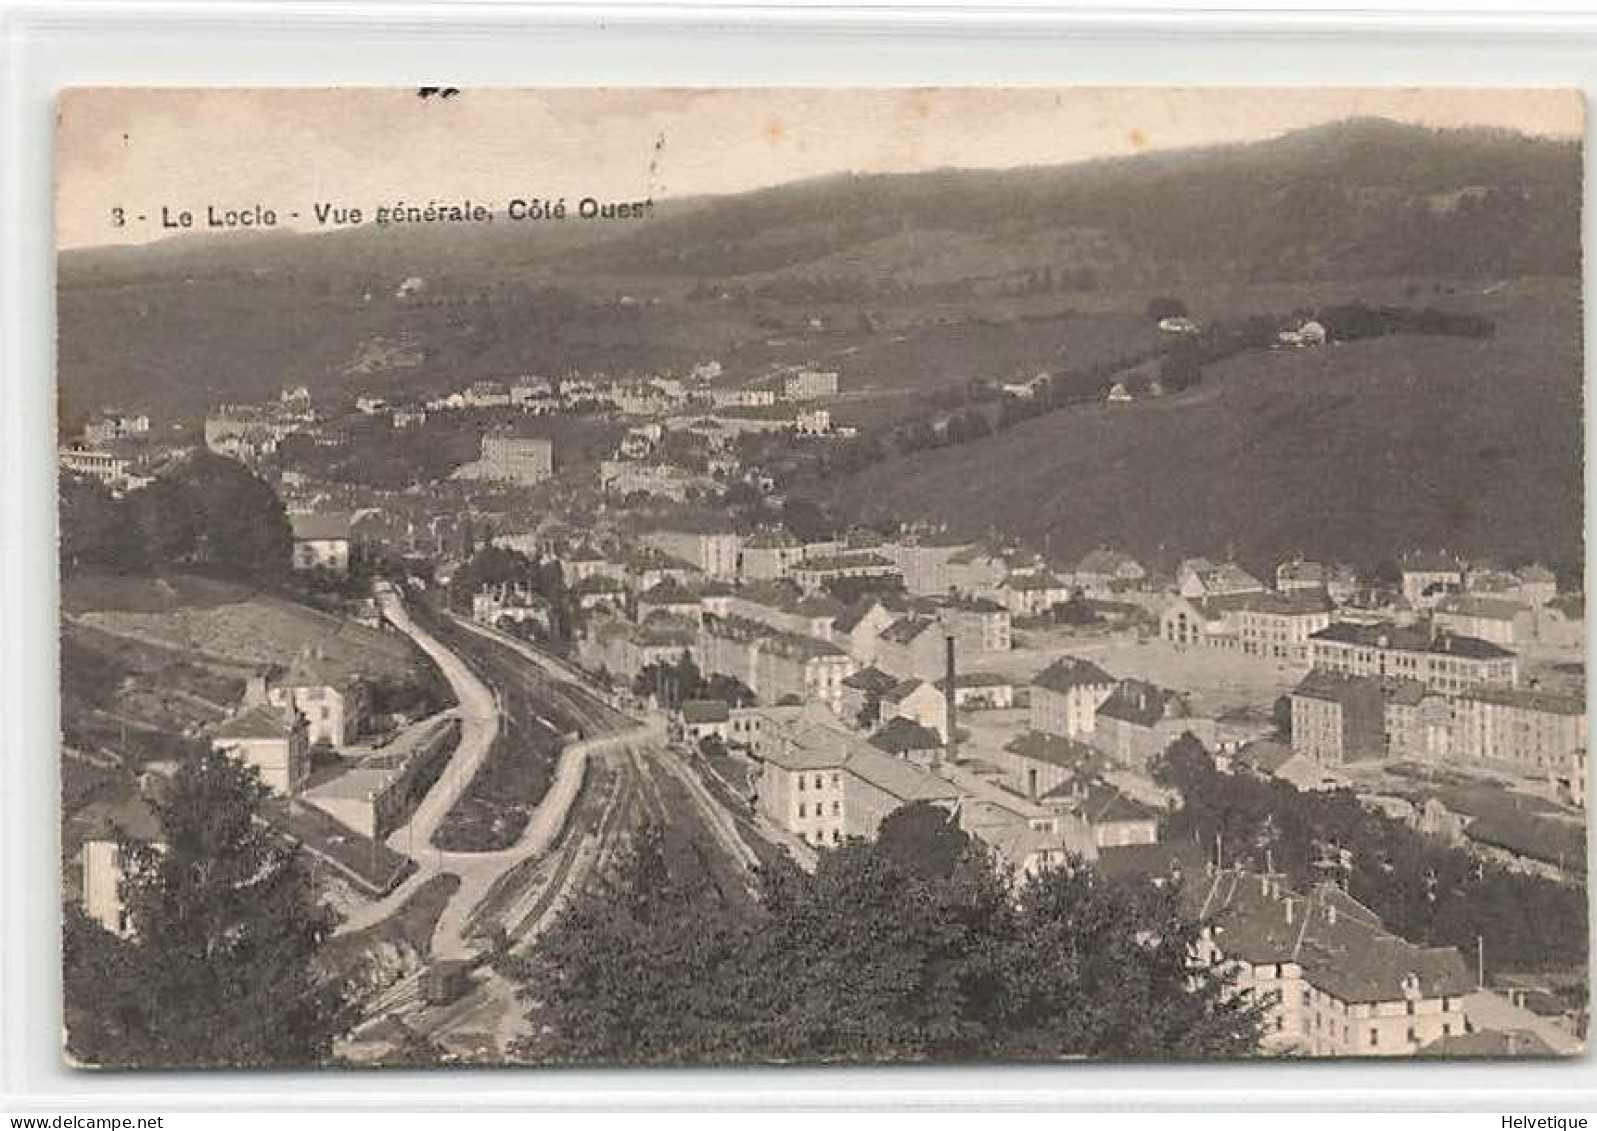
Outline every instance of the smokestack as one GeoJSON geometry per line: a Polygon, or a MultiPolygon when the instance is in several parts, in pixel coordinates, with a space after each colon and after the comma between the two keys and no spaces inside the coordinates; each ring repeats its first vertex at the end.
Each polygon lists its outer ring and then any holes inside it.
{"type": "Polygon", "coordinates": [[[945,715],[946,727],[945,748],[947,759],[951,765],[956,759],[956,647],[954,634],[946,634],[945,639],[946,650],[945,681],[945,715]]]}

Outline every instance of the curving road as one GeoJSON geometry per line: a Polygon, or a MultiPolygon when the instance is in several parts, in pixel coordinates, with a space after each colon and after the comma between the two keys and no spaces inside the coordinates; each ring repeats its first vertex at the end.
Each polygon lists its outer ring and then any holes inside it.
{"type": "MultiPolygon", "coordinates": [[[[610,709],[586,703],[577,691],[562,692],[559,705],[582,719],[591,737],[562,748],[548,791],[535,808],[516,843],[503,849],[483,852],[442,851],[433,844],[433,836],[487,758],[503,718],[497,696],[457,653],[412,619],[399,592],[385,585],[378,593],[385,617],[429,655],[449,682],[459,704],[462,721],[461,737],[442,775],[408,819],[386,838],[390,848],[413,857],[417,870],[389,895],[352,913],[338,929],[340,935],[371,926],[396,913],[423,883],[436,874],[453,874],[462,881],[441,914],[430,945],[434,959],[466,959],[476,954],[465,938],[474,911],[504,873],[527,860],[547,853],[560,835],[584,784],[587,759],[595,753],[622,749],[655,736],[652,730],[610,709]]],[[[481,633],[533,660],[544,670],[566,674],[545,657],[499,633],[481,633]]]]}

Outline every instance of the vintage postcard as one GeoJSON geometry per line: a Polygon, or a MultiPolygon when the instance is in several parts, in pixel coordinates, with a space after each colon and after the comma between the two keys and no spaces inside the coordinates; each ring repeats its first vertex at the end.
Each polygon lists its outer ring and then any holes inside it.
{"type": "Polygon", "coordinates": [[[1588,1021],[1580,97],[1572,91],[1294,89],[508,90],[75,89],[59,98],[57,152],[61,813],[65,1058],[95,1068],[810,1064],[1263,1058],[1567,1057],[1583,1051],[1588,1021]]]}

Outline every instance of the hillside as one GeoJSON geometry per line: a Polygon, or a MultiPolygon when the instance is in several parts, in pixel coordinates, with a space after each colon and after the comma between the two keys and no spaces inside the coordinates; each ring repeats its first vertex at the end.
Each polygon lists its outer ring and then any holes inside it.
{"type": "Polygon", "coordinates": [[[1576,573],[1582,558],[1582,392],[1577,289],[1572,281],[1514,283],[1468,305],[1498,317],[1498,334],[1487,340],[1401,335],[1307,351],[1255,352],[1209,368],[1201,387],[1180,396],[1122,406],[1098,404],[1055,412],[980,441],[891,461],[834,487],[838,503],[861,512],[935,518],[970,536],[994,529],[1029,538],[1066,561],[1103,542],[1164,563],[1181,554],[1227,552],[1261,569],[1295,551],[1371,564],[1404,546],[1429,545],[1516,560],[1537,557],[1576,573]]]}
{"type": "Polygon", "coordinates": [[[1342,278],[1404,274],[1481,275],[1573,273],[1579,252],[1567,236],[1579,214],[1579,147],[1491,130],[1432,130],[1380,120],[1357,120],[1317,127],[1252,144],[1164,152],[1064,166],[995,171],[947,170],[901,175],[834,177],[751,193],[671,218],[592,250],[600,264],[725,277],[817,266],[823,274],[849,264],[849,250],[874,245],[880,255],[850,264],[869,278],[881,270],[915,276],[920,264],[955,258],[967,277],[1055,265],[1067,270],[1091,267],[1099,284],[1142,285],[1156,280],[1342,278]]]}
{"type": "Polygon", "coordinates": [[[1058,362],[1048,341],[1009,348],[1016,317],[1100,314],[1117,341],[1151,294],[1282,282],[1517,278],[1578,273],[1579,147],[1491,131],[1437,131],[1371,120],[1322,127],[1255,144],[1172,152],[1059,167],[831,177],[730,197],[665,201],[646,227],[615,229],[484,224],[467,231],[370,227],[323,235],[171,239],[145,248],[74,251],[59,258],[59,376],[64,418],[115,403],[190,418],[217,401],[259,399],[287,383],[305,383],[318,395],[431,390],[528,371],[678,369],[715,355],[740,379],[773,361],[839,358],[850,385],[932,384],[969,379],[984,356],[1027,367],[1058,362]],[[418,363],[384,371],[361,365],[377,344],[405,342],[418,363]],[[428,279],[422,300],[396,300],[397,282],[414,273],[428,279]],[[957,339],[1000,340],[994,349],[963,350],[957,339]],[[1016,290],[1046,277],[1046,293],[1016,290]]]}

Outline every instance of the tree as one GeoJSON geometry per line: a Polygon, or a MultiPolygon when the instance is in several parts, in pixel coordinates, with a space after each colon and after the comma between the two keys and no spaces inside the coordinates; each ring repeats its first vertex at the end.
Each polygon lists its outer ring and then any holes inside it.
{"type": "Polygon", "coordinates": [[[877,834],[877,850],[883,857],[922,879],[946,879],[971,847],[971,840],[950,814],[929,802],[914,802],[892,812],[882,821],[877,834]]]}
{"type": "Polygon", "coordinates": [[[175,564],[191,560],[198,550],[202,533],[201,516],[190,491],[174,478],[159,478],[128,495],[125,500],[131,522],[139,537],[148,560],[164,564],[175,564]]]}
{"type": "Polygon", "coordinates": [[[330,910],[316,900],[303,858],[255,818],[267,791],[256,772],[223,754],[205,750],[183,761],[166,796],[151,801],[166,840],[162,847],[127,840],[120,845],[126,873],[119,889],[133,931],[130,941],[89,935],[80,923],[68,959],[69,1015],[101,1018],[83,1034],[85,1048],[111,1058],[107,1065],[179,1067],[306,1067],[326,1062],[334,1039],[350,1022],[343,982],[318,970],[315,957],[334,926],[330,910]],[[108,994],[109,1011],[84,996],[108,994]]]}
{"type": "Polygon", "coordinates": [[[187,498],[199,531],[199,553],[207,560],[256,578],[280,577],[288,572],[292,547],[292,532],[282,503],[270,486],[236,461],[207,453],[197,454],[169,474],[174,486],[187,498]]]}
{"type": "Polygon", "coordinates": [[[73,475],[63,475],[59,482],[60,565],[68,573],[83,565],[99,565],[123,569],[136,568],[144,563],[144,549],[137,530],[129,520],[127,510],[97,481],[73,475]]]}

